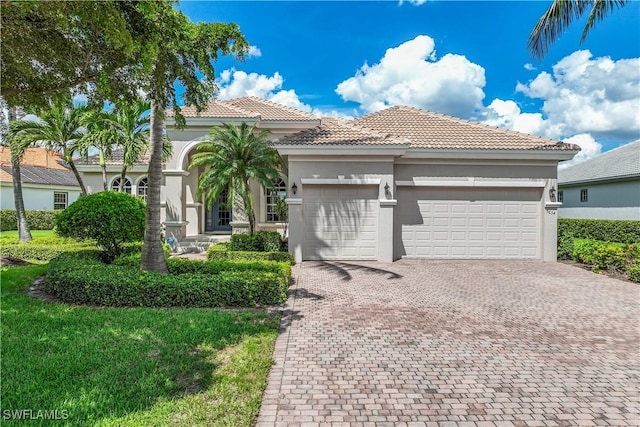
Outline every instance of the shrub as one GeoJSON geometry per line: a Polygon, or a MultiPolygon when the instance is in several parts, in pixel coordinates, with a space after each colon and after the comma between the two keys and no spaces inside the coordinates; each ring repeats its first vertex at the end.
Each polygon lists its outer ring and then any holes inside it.
{"type": "MultiPolygon", "coordinates": [[[[55,217],[62,211],[58,210],[27,210],[25,213],[27,222],[31,230],[53,230],[55,222],[55,217]]],[[[2,209],[0,212],[0,231],[4,231],[17,230],[17,220],[16,211],[13,209],[2,209]]]]}
{"type": "Polygon", "coordinates": [[[640,283],[640,263],[636,263],[632,265],[630,265],[627,269],[627,275],[629,279],[630,280],[637,283],[640,283]]]}
{"type": "Polygon", "coordinates": [[[280,251],[274,252],[241,251],[228,250],[226,246],[218,245],[210,246],[207,252],[207,259],[211,261],[269,261],[286,262],[291,265],[295,265],[295,260],[292,254],[280,251]]]}
{"type": "Polygon", "coordinates": [[[562,242],[564,238],[574,238],[589,239],[625,243],[640,243],[640,221],[628,220],[605,220],[560,218],[558,221],[558,243],[562,242]]]}
{"type": "MultiPolygon", "coordinates": [[[[115,306],[176,307],[208,307],[269,305],[284,302],[287,297],[288,282],[281,274],[270,271],[249,270],[241,271],[219,271],[215,274],[192,273],[188,274],[165,275],[138,271],[127,266],[109,265],[100,262],[95,252],[88,251],[72,256],[64,253],[51,261],[45,282],[45,288],[48,293],[68,303],[115,306]]],[[[194,267],[205,269],[209,267],[194,267]]]]}
{"type": "Polygon", "coordinates": [[[574,239],[572,256],[576,261],[591,265],[596,269],[602,269],[622,271],[627,271],[628,267],[636,264],[640,254],[640,244],[625,244],[599,241],[591,239],[574,239]]]}
{"type": "Polygon", "coordinates": [[[248,251],[271,252],[281,251],[283,244],[280,233],[273,231],[267,231],[263,230],[257,232],[252,235],[243,233],[232,235],[229,244],[229,248],[234,251],[248,251]]]}
{"type": "Polygon", "coordinates": [[[90,238],[95,240],[97,244],[106,254],[107,259],[112,260],[122,253],[124,243],[138,241],[144,239],[145,217],[145,204],[141,199],[122,192],[107,191],[88,195],[80,198],[60,213],[56,218],[56,230],[59,235],[80,240],[90,238]]]}
{"type": "Polygon", "coordinates": [[[63,253],[84,250],[95,246],[92,241],[79,243],[69,239],[58,237],[34,237],[34,240],[27,242],[22,242],[4,239],[0,245],[0,255],[4,257],[13,257],[21,259],[47,261],[63,253]]]}

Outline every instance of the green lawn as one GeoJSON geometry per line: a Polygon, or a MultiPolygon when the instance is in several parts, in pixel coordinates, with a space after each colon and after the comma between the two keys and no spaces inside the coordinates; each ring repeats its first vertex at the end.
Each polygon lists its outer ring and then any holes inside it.
{"type": "MultiPolygon", "coordinates": [[[[35,417],[38,410],[57,411],[68,419],[61,421],[36,420],[28,425],[98,425],[103,426],[192,425],[249,426],[256,420],[271,361],[271,354],[278,331],[279,319],[267,315],[265,311],[194,309],[110,309],[71,306],[34,300],[23,293],[32,280],[46,271],[46,265],[3,268],[0,276],[1,286],[0,307],[2,342],[1,367],[2,380],[0,417],[8,410],[31,409],[35,417]]],[[[5,239],[12,232],[3,232],[0,239],[5,239]]],[[[9,425],[22,424],[2,419],[9,425]]]]}
{"type": "MultiPolygon", "coordinates": [[[[0,243],[9,243],[9,242],[13,243],[18,241],[18,233],[17,229],[12,231],[4,231],[0,232],[0,243]]],[[[31,230],[32,237],[35,239],[52,238],[56,236],[53,230],[31,230]]]]}

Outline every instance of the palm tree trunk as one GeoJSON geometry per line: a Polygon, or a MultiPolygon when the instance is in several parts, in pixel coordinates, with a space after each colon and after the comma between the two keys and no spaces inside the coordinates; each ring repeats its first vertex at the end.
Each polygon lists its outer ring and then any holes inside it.
{"type": "Polygon", "coordinates": [[[160,216],[161,212],[160,199],[160,194],[162,179],[163,126],[164,114],[162,107],[155,100],[151,100],[151,110],[150,131],[151,153],[148,171],[148,187],[146,213],[146,223],[144,244],[142,250],[141,271],[157,272],[168,275],[168,271],[161,241],[161,225],[160,216]]]}
{"type": "Polygon", "coordinates": [[[243,203],[246,215],[249,223],[249,232],[251,235],[254,234],[255,228],[255,215],[253,205],[253,200],[250,187],[248,181],[244,181],[243,186],[242,193],[243,203]]]}
{"type": "Polygon", "coordinates": [[[119,187],[118,190],[119,192],[123,192],[124,190],[124,186],[126,177],[126,173],[127,169],[126,166],[123,166],[121,171],[119,187]]]}
{"type": "Polygon", "coordinates": [[[77,169],[73,160],[69,158],[70,159],[66,162],[68,163],[70,168],[74,174],[79,185],[81,190],[81,196],[85,196],[87,193],[86,189],[83,182],[82,178],[77,169]]]}
{"type": "MultiPolygon", "coordinates": [[[[32,236],[26,218],[26,213],[24,205],[24,201],[21,183],[21,174],[20,167],[21,153],[16,153],[16,147],[12,146],[15,142],[11,140],[10,144],[10,148],[12,156],[12,177],[13,185],[14,201],[16,212],[19,241],[22,242],[32,241],[32,236]]],[[[16,108],[9,108],[8,117],[10,123],[16,119],[16,108]]]]}
{"type": "Polygon", "coordinates": [[[107,176],[106,165],[106,161],[105,156],[103,151],[100,151],[99,158],[101,169],[102,171],[103,189],[105,192],[108,188],[107,176]]]}

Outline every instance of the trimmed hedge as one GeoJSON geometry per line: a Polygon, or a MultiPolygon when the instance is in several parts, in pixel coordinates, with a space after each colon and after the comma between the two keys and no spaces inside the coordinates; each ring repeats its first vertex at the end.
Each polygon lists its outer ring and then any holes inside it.
{"type": "Polygon", "coordinates": [[[591,239],[605,241],[624,243],[640,243],[640,221],[628,220],[608,220],[578,219],[558,218],[558,241],[560,245],[569,238],[591,239]]]}
{"type": "Polygon", "coordinates": [[[50,238],[37,238],[32,241],[22,243],[17,241],[13,242],[3,241],[0,247],[0,255],[4,257],[12,257],[27,260],[33,260],[48,261],[64,253],[85,250],[96,246],[90,241],[79,243],[69,239],[55,237],[50,238]]]}
{"type": "Polygon", "coordinates": [[[282,303],[286,300],[289,282],[281,274],[253,269],[244,271],[221,271],[215,274],[191,274],[163,275],[156,273],[141,272],[128,266],[108,265],[101,262],[97,251],[87,251],[79,253],[61,255],[50,262],[45,282],[45,289],[49,294],[69,303],[109,306],[180,307],[249,307],[282,303]]]}
{"type": "Polygon", "coordinates": [[[233,234],[230,239],[229,248],[234,251],[247,251],[270,252],[277,252],[282,250],[283,246],[282,237],[279,232],[262,230],[252,234],[241,233],[239,234],[233,234]]]}
{"type": "Polygon", "coordinates": [[[573,247],[571,255],[574,260],[591,266],[594,271],[605,270],[611,270],[625,273],[629,279],[635,282],[640,282],[640,244],[628,244],[612,242],[599,241],[591,239],[573,239],[573,247]]]}
{"type": "Polygon", "coordinates": [[[209,247],[207,251],[207,259],[210,261],[270,261],[285,262],[291,265],[295,264],[294,256],[288,252],[275,251],[273,252],[241,251],[237,251],[229,250],[227,245],[223,244],[217,244],[209,247]]]}
{"type": "MultiPolygon", "coordinates": [[[[53,230],[56,216],[61,212],[61,210],[26,210],[26,220],[31,230],[53,230]]],[[[17,230],[17,218],[15,209],[2,209],[0,212],[0,231],[6,231],[17,230]]]]}

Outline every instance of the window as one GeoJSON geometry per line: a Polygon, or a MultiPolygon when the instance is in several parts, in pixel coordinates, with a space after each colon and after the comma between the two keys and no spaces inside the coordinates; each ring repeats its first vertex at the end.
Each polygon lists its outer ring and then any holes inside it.
{"type": "Polygon", "coordinates": [[[563,201],[563,191],[561,190],[559,191],[558,192],[558,199],[557,197],[558,202],[562,203],[563,201]]]}
{"type": "Polygon", "coordinates": [[[148,182],[148,177],[147,179],[146,177],[141,179],[138,183],[137,190],[137,195],[146,201],[147,200],[148,182]]]}
{"type": "Polygon", "coordinates": [[[282,199],[286,198],[286,184],[282,179],[278,179],[273,188],[267,191],[266,200],[266,222],[276,222],[280,221],[280,219],[276,208],[278,198],[282,199]]]}
{"type": "Polygon", "coordinates": [[[54,210],[59,210],[64,209],[67,207],[68,203],[68,193],[66,192],[54,192],[54,210]]]}
{"type": "Polygon", "coordinates": [[[587,202],[588,200],[588,189],[581,189],[580,192],[580,201],[583,202],[587,202]]]}
{"type": "MultiPolygon", "coordinates": [[[[132,186],[131,182],[129,179],[125,177],[124,184],[123,188],[125,192],[131,194],[132,186]]],[[[112,182],[111,189],[117,191],[121,190],[120,189],[120,182],[121,178],[117,176],[112,182]]]]}

